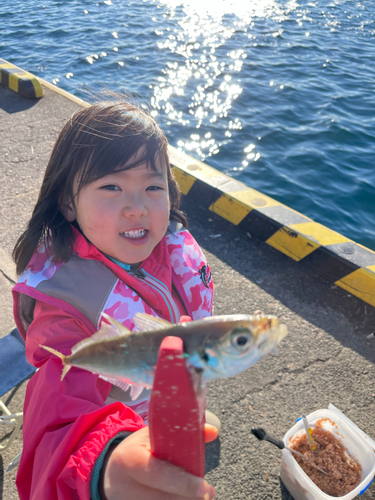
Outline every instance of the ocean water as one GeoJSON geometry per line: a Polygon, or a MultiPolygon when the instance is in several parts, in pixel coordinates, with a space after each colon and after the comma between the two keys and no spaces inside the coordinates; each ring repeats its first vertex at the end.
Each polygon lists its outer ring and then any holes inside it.
{"type": "Polygon", "coordinates": [[[105,88],[132,93],[148,103],[172,145],[323,224],[370,248],[375,248],[375,0],[301,0],[297,1],[255,0],[106,0],[102,1],[80,0],[12,0],[0,3],[0,56],[25,69],[84,99],[105,88]]]}

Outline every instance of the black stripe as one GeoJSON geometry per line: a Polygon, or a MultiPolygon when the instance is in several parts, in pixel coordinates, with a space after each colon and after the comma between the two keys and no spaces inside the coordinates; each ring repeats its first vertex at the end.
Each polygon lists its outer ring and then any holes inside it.
{"type": "Polygon", "coordinates": [[[365,248],[364,248],[353,242],[345,242],[345,243],[326,245],[326,248],[330,250],[334,254],[340,258],[353,264],[359,267],[364,267],[371,266],[375,265],[375,253],[365,248]]]}
{"type": "Polygon", "coordinates": [[[9,87],[9,76],[3,69],[1,70],[2,76],[2,84],[8,87],[9,87]]]}
{"type": "Polygon", "coordinates": [[[193,200],[201,207],[208,210],[211,204],[218,200],[221,196],[221,192],[216,189],[208,184],[197,179],[191,188],[186,196],[189,200],[193,200]]]}
{"type": "Polygon", "coordinates": [[[283,225],[264,214],[258,211],[258,209],[254,209],[240,222],[239,227],[245,231],[250,233],[250,235],[259,239],[264,242],[266,241],[281,228],[283,227],[283,225]]]}
{"type": "Polygon", "coordinates": [[[336,254],[331,251],[329,247],[325,247],[321,246],[301,260],[299,264],[307,269],[316,273],[324,278],[328,281],[333,283],[339,280],[355,271],[360,267],[336,254]]]}
{"type": "MultiPolygon", "coordinates": [[[[223,182],[223,179],[217,178],[221,182],[217,184],[218,189],[224,193],[229,195],[230,197],[230,193],[242,191],[246,191],[250,188],[237,180],[228,178],[227,181],[223,182]]],[[[209,178],[208,181],[210,184],[214,182],[215,178],[216,177],[212,178],[209,178]]]]}
{"type": "Polygon", "coordinates": [[[31,80],[29,79],[27,80],[19,80],[19,86],[18,93],[29,99],[31,99],[36,98],[36,94],[34,86],[31,80]]]}
{"type": "Polygon", "coordinates": [[[295,224],[307,222],[311,222],[311,220],[301,214],[295,212],[291,210],[287,207],[282,205],[277,205],[275,206],[265,207],[261,207],[257,208],[257,212],[258,211],[266,216],[271,219],[285,226],[289,226],[295,224]]]}
{"type": "Polygon", "coordinates": [[[23,76],[27,75],[27,72],[19,68],[14,66],[15,67],[9,68],[3,68],[2,71],[4,71],[9,74],[16,74],[16,73],[20,75],[21,76],[23,76]]]}

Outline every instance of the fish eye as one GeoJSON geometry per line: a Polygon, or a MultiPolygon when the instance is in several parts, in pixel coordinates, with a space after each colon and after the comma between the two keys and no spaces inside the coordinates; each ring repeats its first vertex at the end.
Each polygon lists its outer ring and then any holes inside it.
{"type": "Polygon", "coordinates": [[[253,341],[253,336],[250,330],[243,327],[239,327],[232,330],[230,338],[231,344],[234,348],[240,351],[248,350],[253,341]]]}
{"type": "Polygon", "coordinates": [[[204,352],[201,358],[202,358],[203,361],[208,362],[209,360],[210,359],[208,354],[206,353],[208,352],[204,352]]]}

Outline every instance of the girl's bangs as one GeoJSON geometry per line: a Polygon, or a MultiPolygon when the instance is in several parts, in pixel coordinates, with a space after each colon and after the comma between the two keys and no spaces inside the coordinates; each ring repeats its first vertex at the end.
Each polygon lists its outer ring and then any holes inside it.
{"type": "Polygon", "coordinates": [[[114,172],[119,172],[135,168],[146,163],[152,170],[157,170],[156,159],[159,155],[163,165],[168,157],[166,150],[166,143],[159,138],[152,137],[149,141],[146,137],[136,136],[130,141],[125,138],[120,137],[112,140],[106,140],[102,145],[96,145],[93,151],[85,157],[85,161],[81,162],[81,167],[78,173],[78,186],[77,193],[86,185],[114,172]],[[133,162],[130,161],[137,153],[141,148],[145,148],[144,154],[138,158],[133,162]]]}

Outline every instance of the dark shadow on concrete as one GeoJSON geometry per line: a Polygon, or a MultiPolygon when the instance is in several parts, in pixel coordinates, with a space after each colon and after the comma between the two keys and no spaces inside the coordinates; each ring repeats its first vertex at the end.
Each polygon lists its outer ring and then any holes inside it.
{"type": "Polygon", "coordinates": [[[221,447],[220,438],[218,437],[215,441],[205,444],[205,474],[214,469],[218,467],[220,462],[220,455],[221,447]]]}
{"type": "Polygon", "coordinates": [[[37,104],[39,99],[27,99],[23,97],[1,84],[0,85],[0,108],[9,114],[20,112],[27,110],[31,108],[37,104]]]}
{"type": "Polygon", "coordinates": [[[257,285],[292,311],[319,328],[323,329],[345,346],[355,351],[368,360],[375,364],[375,338],[367,340],[366,335],[375,332],[375,308],[329,282],[307,267],[301,262],[297,263],[265,243],[252,237],[236,226],[213,213],[202,209],[194,202],[183,198],[181,208],[188,216],[190,223],[189,229],[202,247],[217,257],[223,262],[257,285]],[[331,309],[342,315],[355,333],[350,335],[341,331],[326,311],[331,309]],[[318,318],[317,310],[324,311],[318,318]]]}
{"type": "Polygon", "coordinates": [[[283,483],[281,479],[279,479],[280,483],[281,499],[284,500],[294,500],[294,497],[292,497],[287,489],[283,483]]]}

